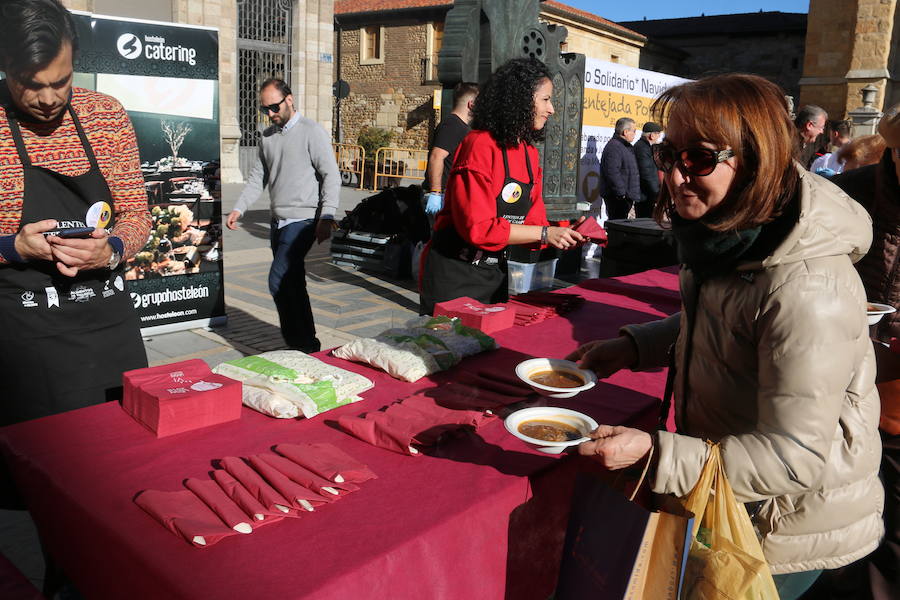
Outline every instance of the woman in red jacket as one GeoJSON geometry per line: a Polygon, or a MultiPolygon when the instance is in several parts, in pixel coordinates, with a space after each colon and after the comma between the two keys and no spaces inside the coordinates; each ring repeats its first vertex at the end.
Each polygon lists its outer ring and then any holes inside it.
{"type": "Polygon", "coordinates": [[[531,244],[536,248],[548,245],[562,249],[570,248],[583,240],[580,234],[569,228],[549,226],[542,197],[542,173],[538,151],[532,144],[543,139],[543,128],[554,111],[551,100],[553,89],[549,69],[536,59],[514,59],[501,66],[491,77],[475,102],[472,130],[458,147],[445,193],[445,206],[436,218],[433,237],[424,259],[420,294],[421,314],[432,314],[435,303],[466,296],[487,304],[508,300],[506,248],[513,244],[531,244]]]}

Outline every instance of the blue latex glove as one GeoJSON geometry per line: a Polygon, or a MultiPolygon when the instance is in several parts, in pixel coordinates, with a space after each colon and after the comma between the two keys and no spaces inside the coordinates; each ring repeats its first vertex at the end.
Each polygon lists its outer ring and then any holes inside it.
{"type": "Polygon", "coordinates": [[[426,201],[425,212],[429,215],[435,215],[443,208],[443,194],[436,192],[428,192],[426,195],[426,201]]]}
{"type": "Polygon", "coordinates": [[[816,169],[816,174],[828,178],[833,177],[836,173],[835,171],[829,168],[823,168],[816,169]]]}

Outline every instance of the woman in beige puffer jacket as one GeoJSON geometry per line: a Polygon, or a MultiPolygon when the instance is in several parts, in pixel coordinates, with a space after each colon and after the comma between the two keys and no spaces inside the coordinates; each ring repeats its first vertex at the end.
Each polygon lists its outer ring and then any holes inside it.
{"type": "Polygon", "coordinates": [[[602,425],[580,449],[583,454],[596,455],[610,468],[621,468],[639,461],[654,446],[654,492],[686,496],[696,483],[707,455],[706,439],[720,443],[726,472],[738,500],[747,504],[783,599],[798,597],[822,571],[848,564],[874,550],[882,534],[883,489],[878,477],[881,444],[877,431],[880,405],[874,385],[875,363],[866,319],[864,290],[853,266],[871,244],[871,223],[864,209],[826,180],[791,163],[791,126],[780,89],[759,77],[724,74],[668,89],[654,107],[656,120],[666,122],[666,142],[657,147],[657,164],[666,174],[655,216],[670,219],[681,262],[682,312],[661,321],[624,327],[619,338],[589,343],[570,356],[603,378],[623,367],[642,369],[665,365],[668,347],[674,343],[674,391],[677,434],[602,425]]]}

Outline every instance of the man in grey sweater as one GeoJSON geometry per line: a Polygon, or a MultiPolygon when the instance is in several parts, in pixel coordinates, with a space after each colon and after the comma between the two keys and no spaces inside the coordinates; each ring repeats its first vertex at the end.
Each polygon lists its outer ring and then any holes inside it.
{"type": "Polygon", "coordinates": [[[319,124],[300,115],[295,108],[291,90],[282,79],[265,80],[260,89],[261,110],[269,116],[274,125],[264,131],[260,140],[258,159],[249,176],[246,186],[226,222],[228,228],[234,230],[241,216],[261,195],[267,185],[271,201],[271,246],[273,257],[268,283],[278,311],[283,338],[289,347],[308,353],[320,350],[306,285],[305,258],[314,240],[321,243],[330,237],[339,199],[340,177],[329,136],[319,124]]]}

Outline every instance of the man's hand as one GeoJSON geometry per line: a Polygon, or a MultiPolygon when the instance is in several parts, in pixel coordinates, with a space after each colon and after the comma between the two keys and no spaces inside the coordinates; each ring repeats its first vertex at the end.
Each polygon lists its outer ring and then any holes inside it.
{"type": "Polygon", "coordinates": [[[331,237],[332,231],[334,227],[334,219],[326,219],[322,218],[317,221],[315,234],[317,243],[320,244],[331,237]]]}
{"type": "Polygon", "coordinates": [[[560,227],[550,226],[547,231],[547,241],[551,246],[564,250],[575,246],[586,240],[583,235],[578,232],[568,227],[560,227]]]}
{"type": "Polygon", "coordinates": [[[52,258],[56,263],[58,269],[64,276],[73,277],[80,271],[104,268],[108,266],[112,252],[112,248],[107,241],[108,235],[107,230],[100,228],[95,228],[90,237],[83,239],[72,238],[66,239],[55,236],[48,236],[47,241],[50,246],[52,258]]]}
{"type": "Polygon", "coordinates": [[[635,463],[647,454],[652,446],[652,438],[650,434],[641,430],[622,426],[601,425],[590,434],[591,441],[579,444],[579,454],[586,456],[597,456],[606,469],[615,470],[625,468],[635,463]]]}
{"type": "Polygon", "coordinates": [[[425,212],[429,215],[435,215],[443,208],[443,194],[436,192],[428,192],[426,195],[426,201],[425,212]]]}
{"type": "Polygon", "coordinates": [[[599,379],[605,378],[624,368],[628,368],[637,363],[639,357],[634,343],[630,336],[622,336],[617,338],[593,341],[583,345],[565,358],[569,360],[578,362],[581,368],[595,372],[599,379]]]}
{"type": "Polygon", "coordinates": [[[237,210],[233,210],[228,214],[226,221],[226,225],[229,229],[234,230],[238,229],[237,221],[241,217],[241,213],[237,210]]]}
{"type": "Polygon", "coordinates": [[[22,260],[53,260],[53,256],[51,251],[51,247],[43,233],[47,231],[51,231],[57,228],[57,221],[53,219],[44,220],[24,225],[18,233],[14,242],[15,248],[22,260]]]}

